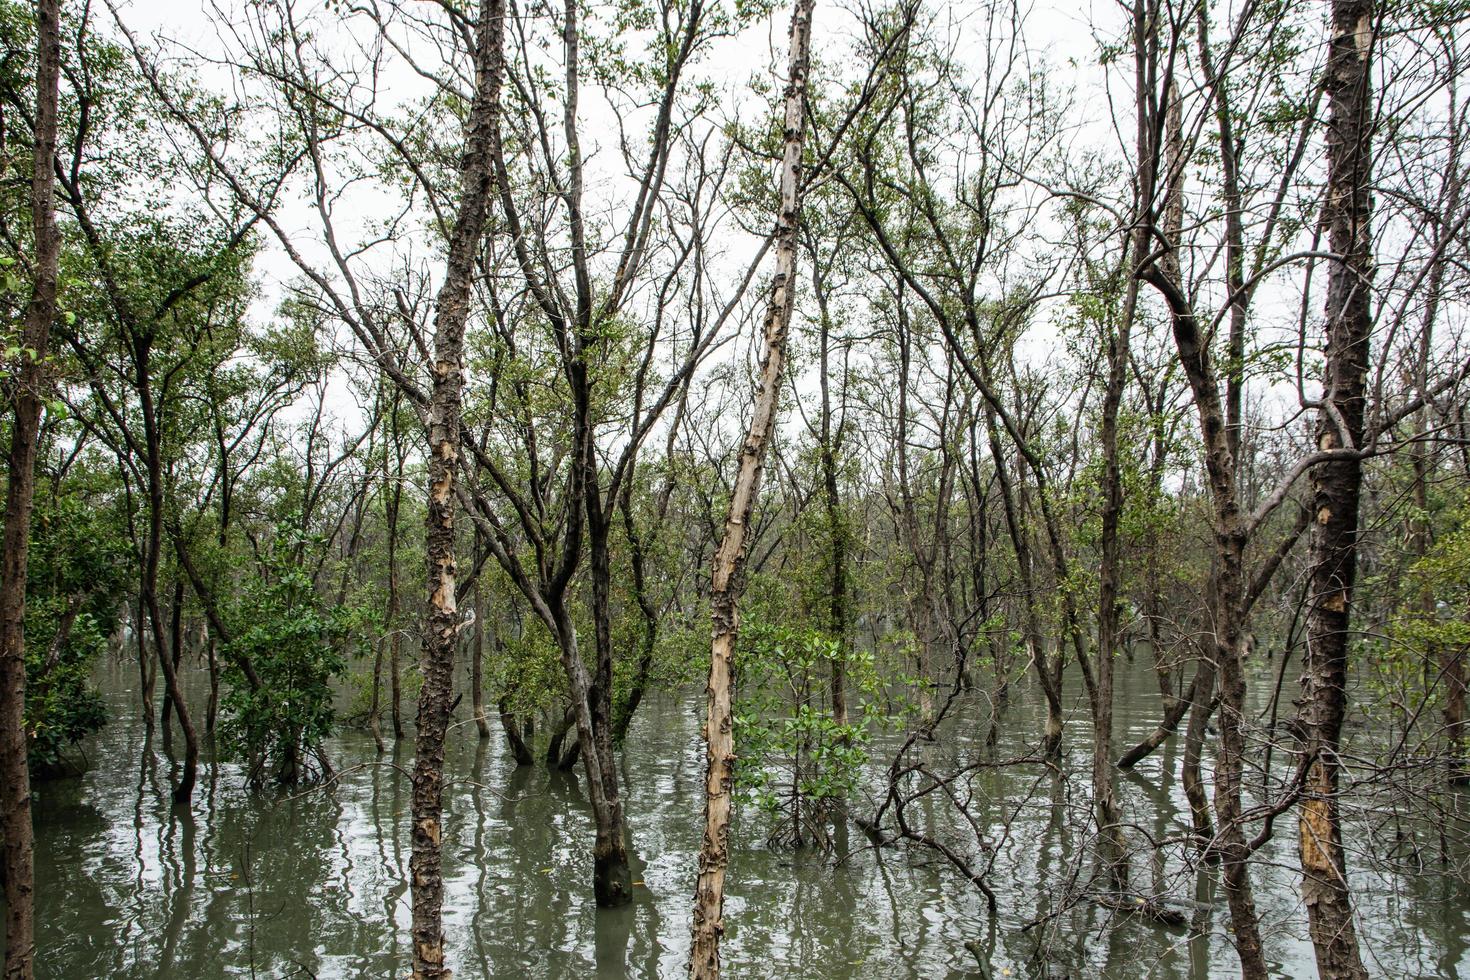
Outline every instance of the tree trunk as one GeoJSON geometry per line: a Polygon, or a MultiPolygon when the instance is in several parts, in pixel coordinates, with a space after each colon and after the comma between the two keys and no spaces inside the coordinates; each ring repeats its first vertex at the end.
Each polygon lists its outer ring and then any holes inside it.
{"type": "Polygon", "coordinates": [[[50,327],[56,317],[60,236],[56,226],[53,190],[60,63],[59,0],[39,0],[37,7],[37,62],[33,168],[30,201],[34,242],[33,290],[25,316],[23,342],[30,356],[23,355],[17,378],[15,411],[7,460],[7,490],[0,574],[0,844],[3,848],[6,935],[5,980],[30,980],[34,974],[34,849],[25,712],[26,683],[24,623],[31,515],[35,486],[35,473],[50,327]]]}
{"type": "Polygon", "coordinates": [[[1217,378],[1197,320],[1175,280],[1155,267],[1141,273],[1164,294],[1172,312],[1172,325],[1179,357],[1194,393],[1211,492],[1215,552],[1212,560],[1209,603],[1214,627],[1196,673],[1183,764],[1184,783],[1196,830],[1206,840],[1208,816],[1199,769],[1206,723],[1213,709],[1211,694],[1218,675],[1220,685],[1219,714],[1220,741],[1214,773],[1214,812],[1219,828],[1215,849],[1221,861],[1242,977],[1263,980],[1268,975],[1249,873],[1249,853],[1241,823],[1242,770],[1245,756],[1244,713],[1246,686],[1242,656],[1244,605],[1243,562],[1245,535],[1236,489],[1237,467],[1229,441],[1217,378]]]}
{"type": "Polygon", "coordinates": [[[1119,768],[1127,769],[1131,768],[1154,751],[1171,736],[1190,708],[1195,695],[1196,685],[1200,676],[1197,672],[1191,686],[1182,696],[1176,697],[1167,706],[1163,718],[1153,731],[1120,758],[1117,764],[1119,768]]]}
{"type": "MultiPolygon", "coordinates": [[[[1119,530],[1123,499],[1118,423],[1127,381],[1131,327],[1137,304],[1138,280],[1129,275],[1125,304],[1117,325],[1108,332],[1108,377],[1102,412],[1100,439],[1104,466],[1102,496],[1097,634],[1098,640],[1091,700],[1093,727],[1092,787],[1095,818],[1098,824],[1100,858],[1107,871],[1110,885],[1119,893],[1127,889],[1127,873],[1121,813],[1117,800],[1112,755],[1114,680],[1114,662],[1119,641],[1121,569],[1119,530]]],[[[1132,254],[1139,254],[1143,236],[1136,234],[1132,254]]]]}
{"type": "MultiPolygon", "coordinates": [[[[397,622],[399,602],[397,549],[398,529],[403,477],[403,459],[399,455],[396,476],[386,503],[388,532],[387,549],[387,567],[388,587],[386,622],[389,633],[389,668],[390,708],[394,740],[401,740],[404,736],[401,705],[401,670],[400,666],[401,632],[397,622]]],[[[394,421],[396,438],[396,406],[394,421]]]]}
{"type": "Polygon", "coordinates": [[[1193,694],[1187,705],[1188,719],[1186,725],[1184,750],[1181,757],[1181,782],[1191,814],[1191,825],[1197,842],[1201,848],[1213,837],[1213,823],[1201,767],[1204,743],[1209,721],[1217,705],[1215,697],[1219,664],[1215,644],[1207,638],[1208,648],[1203,651],[1197,666],[1192,687],[1193,694]]]}
{"type": "Polygon", "coordinates": [[[212,737],[215,731],[218,711],[219,697],[219,683],[220,679],[218,655],[216,638],[211,632],[206,641],[206,652],[209,680],[209,693],[206,708],[206,718],[205,731],[207,737],[212,737]]]}
{"type": "MultiPolygon", "coordinates": [[[[491,735],[486,713],[483,692],[483,667],[484,633],[483,626],[477,616],[471,650],[470,684],[472,691],[472,715],[476,725],[477,734],[480,739],[487,739],[491,735]]],[[[480,606],[480,602],[477,595],[476,605],[480,606]]]]}
{"type": "MultiPolygon", "coordinates": [[[[368,720],[378,756],[383,754],[386,748],[382,734],[381,712],[382,696],[382,675],[385,658],[385,648],[391,641],[390,637],[394,628],[391,609],[385,615],[384,633],[375,645],[368,720]]],[[[387,546],[390,557],[389,564],[390,588],[392,584],[392,558],[396,558],[395,547],[396,522],[388,520],[391,504],[397,491],[397,484],[391,480],[388,463],[389,444],[385,438],[383,453],[382,487],[385,523],[387,530],[387,546]]],[[[396,396],[390,403],[389,412],[396,412],[397,401],[396,396]]],[[[387,380],[383,379],[383,387],[387,388],[387,380]]]]}
{"type": "MultiPolygon", "coordinates": [[[[165,696],[177,717],[185,743],[184,765],[179,784],[174,788],[173,799],[176,804],[188,804],[197,779],[198,739],[197,732],[184,699],[179,672],[163,640],[163,614],[157,597],[158,555],[162,545],[161,524],[164,503],[160,476],[150,500],[150,522],[155,525],[150,531],[150,541],[145,559],[143,601],[156,642],[157,657],[165,679],[165,696]]],[[[150,467],[159,455],[155,445],[148,452],[156,458],[150,461],[150,467]]]]}
{"type": "Polygon", "coordinates": [[[490,148],[499,102],[503,8],[501,0],[481,0],[475,36],[475,94],[466,125],[460,202],[448,245],[445,277],[436,300],[432,393],[427,420],[428,470],[426,529],[427,610],[421,658],[423,681],[418,704],[413,775],[410,881],[412,912],[413,977],[417,980],[448,977],[442,923],[442,785],[445,736],[451,704],[454,661],[460,624],[456,597],[455,508],[454,486],[460,459],[463,348],[475,266],[486,221],[492,183],[490,148]]]}
{"type": "Polygon", "coordinates": [[[719,549],[714,558],[711,599],[713,633],[705,731],[707,760],[704,826],[694,898],[690,975],[695,980],[714,980],[720,974],[719,945],[723,929],[722,916],[725,871],[729,860],[729,826],[734,763],[732,688],[734,647],[738,628],[738,607],[747,542],[746,533],[755,503],[765,453],[774,428],[795,290],[797,232],[800,206],[801,156],[805,132],[805,112],[811,21],[814,0],[795,0],[791,24],[788,82],[785,94],[784,152],[776,235],[777,269],[763,326],[765,345],[758,396],[739,460],[739,468],[719,549]]]}
{"type": "MultiPolygon", "coordinates": [[[[638,662],[627,695],[615,716],[613,736],[615,743],[621,744],[646,691],[658,639],[660,617],[649,593],[646,575],[646,541],[638,529],[632,504],[634,482],[634,467],[631,463],[623,479],[618,496],[618,503],[629,548],[629,563],[632,573],[633,594],[643,619],[642,645],[638,662]]],[[[652,539],[656,540],[666,521],[675,485],[674,467],[670,467],[656,499],[655,518],[652,528],[652,539]]],[[[671,460],[674,455],[674,445],[686,407],[688,389],[686,385],[682,391],[668,435],[664,450],[665,460],[671,460]]]]}
{"type": "MultiPolygon", "coordinates": [[[[182,577],[175,582],[169,609],[169,639],[167,649],[159,648],[160,656],[170,656],[175,672],[180,669],[182,661],[183,632],[182,627],[182,609],[184,598],[184,587],[182,577]]],[[[166,698],[162,711],[162,725],[165,748],[171,748],[170,712],[173,701],[166,698]]]]}
{"type": "Polygon", "coordinates": [[[838,483],[837,436],[834,432],[830,386],[830,320],[824,290],[817,289],[822,308],[819,320],[819,381],[821,400],[820,412],[819,457],[822,478],[823,498],[829,536],[829,626],[838,651],[831,664],[830,701],[833,722],[840,726],[848,724],[845,670],[847,655],[847,536],[838,483]]]}
{"type": "Polygon", "coordinates": [[[1248,865],[1250,853],[1244,837],[1242,813],[1243,771],[1246,748],[1244,731],[1246,686],[1243,662],[1244,634],[1240,623],[1244,587],[1243,572],[1244,537],[1238,530],[1238,516],[1232,501],[1224,502],[1216,536],[1215,638],[1213,654],[1219,664],[1219,738],[1214,775],[1214,808],[1218,829],[1218,846],[1237,953],[1241,963],[1242,976],[1251,980],[1264,980],[1268,976],[1248,865]]]}
{"type": "MultiPolygon", "coordinates": [[[[1060,759],[1063,731],[1063,716],[1059,678],[1045,649],[1037,608],[1040,598],[1037,590],[1029,530],[1026,523],[1024,494],[1016,486],[1002,450],[995,407],[986,400],[985,412],[988,443],[1000,489],[1007,529],[1015,555],[1021,588],[1023,639],[1029,659],[1043,692],[1046,712],[1041,748],[1043,757],[1051,762],[1060,759]]],[[[1024,473],[1018,465],[1017,478],[1024,479],[1024,473]]]]}
{"type": "Polygon", "coordinates": [[[562,754],[562,748],[567,734],[572,731],[575,720],[574,710],[569,705],[563,713],[562,719],[550,736],[544,758],[544,762],[548,770],[557,768],[560,762],[562,754]]]}
{"type": "MultiPolygon", "coordinates": [[[[1172,651],[1166,650],[1163,635],[1163,584],[1164,544],[1159,533],[1158,516],[1157,512],[1149,522],[1145,557],[1145,591],[1143,610],[1147,625],[1149,646],[1166,719],[1175,715],[1180,697],[1172,651]]],[[[1163,376],[1156,395],[1145,383],[1145,397],[1148,402],[1151,451],[1147,496],[1149,509],[1161,509],[1166,499],[1162,485],[1169,452],[1165,416],[1168,404],[1166,371],[1163,376]]],[[[1183,716],[1180,712],[1167,726],[1169,735],[1183,716]]],[[[1170,131],[1179,110],[1171,103],[1170,131]]],[[[1119,767],[1127,767],[1120,760],[1119,767]]]]}
{"type": "MultiPolygon", "coordinates": [[[[593,812],[595,831],[593,870],[594,899],[599,907],[614,907],[631,902],[631,868],[627,853],[624,814],[615,774],[604,773],[604,759],[610,759],[610,754],[600,750],[592,707],[595,696],[578,648],[575,626],[563,606],[553,608],[561,649],[562,666],[567,676],[571,703],[570,712],[577,736],[575,743],[560,763],[560,768],[569,769],[580,757],[586,774],[588,798],[593,812]]],[[[609,728],[602,735],[610,746],[611,733],[609,728]]]]}
{"type": "MultiPolygon", "coordinates": [[[[483,686],[483,660],[485,641],[485,603],[483,579],[483,574],[475,580],[475,623],[472,641],[471,658],[470,683],[472,698],[472,712],[476,725],[479,739],[489,739],[490,730],[486,715],[483,686]]],[[[476,538],[480,537],[477,529],[476,538]]]]}
{"type": "Polygon", "coordinates": [[[140,681],[140,697],[146,734],[151,737],[155,726],[153,694],[157,674],[150,668],[151,660],[148,650],[144,625],[146,616],[140,591],[136,607],[129,613],[134,616],[134,625],[140,681]]]}
{"type": "MultiPolygon", "coordinates": [[[[165,638],[164,618],[158,595],[159,572],[162,548],[165,501],[161,412],[154,400],[151,371],[151,335],[132,332],[130,336],[134,361],[134,378],[139,400],[139,412],[143,425],[147,491],[148,526],[140,580],[143,606],[146,610],[160,667],[165,678],[166,704],[171,704],[185,741],[184,769],[172,796],[176,804],[186,804],[190,801],[197,776],[199,746],[197,732],[183,695],[176,653],[165,638]]],[[[165,744],[169,730],[165,727],[165,744]]]]}
{"type": "Polygon", "coordinates": [[[643,624],[639,657],[627,695],[615,715],[612,736],[615,743],[621,743],[646,692],[657,642],[659,621],[658,613],[648,593],[645,571],[644,543],[635,525],[631,503],[632,473],[625,478],[619,499],[628,545],[634,597],[641,613],[643,624]]]}
{"type": "MultiPolygon", "coordinates": [[[[1169,308],[1176,351],[1194,397],[1211,503],[1214,545],[1209,586],[1212,632],[1196,673],[1182,769],[1184,786],[1197,836],[1210,840],[1200,765],[1206,724],[1213,707],[1212,692],[1219,675],[1219,745],[1215,760],[1213,809],[1219,831],[1210,852],[1221,861],[1241,975],[1249,980],[1265,980],[1268,974],[1249,870],[1250,851],[1242,827],[1242,775],[1245,755],[1244,710],[1246,691],[1243,661],[1245,604],[1244,553],[1247,534],[1239,500],[1240,463],[1233,426],[1239,365],[1228,364],[1223,400],[1219,373],[1213,363],[1209,340],[1181,283],[1179,258],[1172,246],[1151,263],[1139,252],[1141,264],[1136,274],[1159,290],[1169,308]]],[[[1177,96],[1171,86],[1165,91],[1165,190],[1163,213],[1164,237],[1171,245],[1180,241],[1182,229],[1183,132],[1177,96]]],[[[1140,130],[1155,129],[1143,86],[1151,87],[1158,51],[1148,47],[1154,37],[1146,8],[1140,3],[1134,7],[1135,54],[1138,64],[1140,130]]],[[[1145,193],[1152,194],[1158,176],[1147,169],[1140,171],[1145,193]]]]}
{"type": "Polygon", "coordinates": [[[1441,652],[1441,668],[1445,677],[1446,697],[1443,713],[1444,728],[1450,748],[1450,782],[1455,785],[1470,785],[1470,725],[1466,718],[1467,686],[1465,652],[1463,645],[1445,644],[1441,652]]]}
{"type": "MultiPolygon", "coordinates": [[[[578,745],[586,766],[591,755],[596,755],[596,778],[602,783],[596,790],[589,785],[589,795],[594,801],[594,815],[598,823],[594,856],[594,894],[600,907],[622,905],[631,899],[631,868],[626,843],[626,829],[614,753],[614,724],[612,708],[612,648],[610,603],[611,583],[610,526],[593,465],[588,465],[585,480],[586,504],[596,668],[593,682],[588,692],[590,733],[578,726],[578,745]]],[[[590,464],[594,448],[589,439],[586,447],[590,464]]],[[[589,784],[594,777],[593,768],[587,768],[589,784]]],[[[568,621],[567,630],[575,627],[568,621]]]]}
{"type": "Polygon", "coordinates": [[[382,736],[381,723],[381,705],[382,671],[384,660],[384,647],[388,641],[384,636],[375,645],[374,661],[371,683],[369,715],[369,727],[374,739],[376,753],[380,755],[384,753],[386,747],[382,736]]]}
{"type": "MultiPolygon", "coordinates": [[[[1337,797],[1340,768],[1339,746],[1346,705],[1347,657],[1357,550],[1361,463],[1357,457],[1333,458],[1312,470],[1313,524],[1310,541],[1311,593],[1299,720],[1310,765],[1299,823],[1302,888],[1319,974],[1325,978],[1367,978],[1356,937],[1347,878],[1337,797]]],[[[1329,100],[1327,182],[1322,215],[1331,250],[1343,258],[1329,265],[1322,409],[1317,426],[1318,450],[1359,449],[1363,434],[1372,315],[1370,286],[1373,271],[1370,226],[1371,117],[1370,72],[1374,24],[1373,0],[1333,0],[1325,92],[1329,100]]]]}
{"type": "Polygon", "coordinates": [[[530,766],[534,764],[534,756],[526,742],[526,737],[511,711],[507,700],[503,699],[498,703],[499,718],[506,737],[508,746],[518,766],[530,766]]]}

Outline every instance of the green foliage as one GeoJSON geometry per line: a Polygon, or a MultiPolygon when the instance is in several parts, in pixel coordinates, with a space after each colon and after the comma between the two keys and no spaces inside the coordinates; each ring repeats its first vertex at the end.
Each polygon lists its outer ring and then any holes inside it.
{"type": "Polygon", "coordinates": [[[528,617],[521,622],[519,629],[502,629],[494,631],[497,639],[493,653],[487,650],[486,678],[489,686],[514,714],[525,714],[546,708],[565,688],[565,680],[560,666],[559,651],[553,636],[539,619],[528,617]]]}
{"type": "Polygon", "coordinates": [[[1470,625],[1464,613],[1470,606],[1470,504],[1461,503],[1439,518],[1449,526],[1424,556],[1409,564],[1407,582],[1417,594],[1401,610],[1393,625],[1398,644],[1380,654],[1380,661],[1395,657],[1399,671],[1410,677],[1421,672],[1416,667],[1424,657],[1434,658],[1442,650],[1470,647],[1470,625]]]}
{"type": "Polygon", "coordinates": [[[227,691],[223,698],[222,744],[226,756],[245,761],[251,783],[260,785],[270,773],[280,784],[295,784],[305,776],[312,750],[331,734],[335,721],[332,682],[347,665],[343,650],[358,643],[368,624],[368,615],[358,608],[328,605],[317,592],[310,574],[299,559],[298,539],[283,530],[264,557],[259,575],[249,582],[233,613],[238,630],[225,650],[227,691]],[[249,660],[261,682],[259,689],[250,688],[240,664],[249,660]]]}
{"type": "Polygon", "coordinates": [[[826,845],[824,821],[837,803],[854,792],[869,756],[870,723],[865,705],[876,703],[883,692],[872,654],[853,651],[826,633],[810,628],[792,628],[753,623],[742,628],[737,654],[737,694],[734,716],[737,751],[742,763],[736,768],[738,800],[754,805],[774,823],[767,841],[774,846],[826,845]],[[845,666],[849,690],[859,695],[845,724],[832,717],[830,678],[835,663],[845,666]]]}
{"type": "Polygon", "coordinates": [[[116,630],[119,613],[118,595],[126,580],[131,553],[112,508],[104,507],[78,493],[39,494],[33,518],[26,616],[26,665],[27,675],[26,726],[30,739],[30,762],[39,773],[62,767],[65,751],[105,724],[102,699],[90,682],[93,666],[106,651],[109,636],[116,630]]]}

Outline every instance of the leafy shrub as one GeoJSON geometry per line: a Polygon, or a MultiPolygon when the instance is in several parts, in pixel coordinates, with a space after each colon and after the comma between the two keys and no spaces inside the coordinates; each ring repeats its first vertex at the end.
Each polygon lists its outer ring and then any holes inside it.
{"type": "Polygon", "coordinates": [[[734,723],[739,764],[735,772],[739,800],[755,806],[774,823],[767,839],[772,846],[828,845],[826,824],[842,800],[855,791],[868,758],[869,728],[866,705],[877,701],[882,691],[872,655],[847,649],[830,635],[812,628],[794,629],[755,623],[742,628],[737,655],[737,678],[734,723]],[[841,660],[853,692],[857,693],[846,723],[838,723],[831,711],[831,667],[841,660]]]}
{"type": "Polygon", "coordinates": [[[117,627],[120,609],[117,596],[123,589],[131,552],[115,521],[115,512],[73,493],[59,496],[39,495],[33,515],[26,615],[26,726],[30,739],[30,765],[40,775],[66,768],[66,752],[106,723],[102,697],[91,684],[92,667],[106,651],[109,636],[117,627]]]}
{"type": "Polygon", "coordinates": [[[346,606],[329,606],[318,593],[309,574],[295,554],[290,536],[281,534],[265,558],[259,575],[249,582],[233,614],[238,627],[226,649],[227,692],[222,699],[222,755],[245,762],[251,784],[260,785],[269,775],[283,785],[296,784],[311,771],[311,757],[335,725],[332,682],[346,667],[344,650],[359,640],[366,617],[362,611],[346,606]],[[257,690],[247,683],[240,662],[248,658],[261,683],[257,690]]]}

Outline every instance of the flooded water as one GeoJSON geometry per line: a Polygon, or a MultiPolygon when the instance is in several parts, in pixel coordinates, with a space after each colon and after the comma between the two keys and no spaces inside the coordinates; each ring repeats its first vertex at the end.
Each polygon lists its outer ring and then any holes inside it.
{"type": "MultiPolygon", "coordinates": [[[[132,667],[108,666],[100,676],[112,722],[85,747],[91,767],[79,777],[41,783],[36,790],[39,977],[49,980],[242,977],[393,978],[408,974],[407,831],[411,742],[379,761],[367,734],[346,732],[328,745],[334,764],[349,771],[334,787],[291,797],[249,791],[234,766],[205,767],[192,811],[172,812],[168,759],[144,739],[132,667]]],[[[1095,902],[1052,916],[1066,882],[1086,875],[1084,778],[1062,782],[1031,766],[988,769],[973,787],[996,802],[975,808],[996,849],[992,879],[1001,907],[993,921],[980,894],[932,853],[910,849],[875,852],[858,833],[837,836],[841,857],[767,850],[759,814],[741,814],[728,886],[724,959],[730,976],[813,978],[981,977],[976,949],[993,975],[1199,978],[1237,975],[1222,901],[1207,874],[1195,885],[1178,875],[1184,844],[1158,869],[1138,858],[1133,873],[1147,881],[1156,876],[1190,902],[1195,930],[1125,919],[1095,902]],[[1033,955],[1041,943],[1053,954],[1046,963],[1033,955]]],[[[681,977],[684,973],[702,788],[701,698],[665,696],[644,703],[621,756],[635,864],[636,901],[624,909],[598,912],[590,898],[590,818],[576,780],[540,768],[518,770],[499,736],[480,742],[461,705],[447,756],[445,906],[448,946],[457,977],[681,977]]],[[[1368,855],[1353,854],[1351,873],[1371,972],[1393,978],[1470,976],[1470,893],[1435,863],[1465,860],[1465,848],[1450,842],[1413,874],[1363,866],[1368,855]]],[[[1297,888],[1294,823],[1283,819],[1254,872],[1269,957],[1282,977],[1314,975],[1297,888]]],[[[1163,750],[1120,782],[1132,837],[1168,838],[1187,829],[1188,809],[1174,784],[1175,756],[1163,750]]],[[[1126,745],[1155,722],[1159,704],[1154,681],[1140,661],[1119,677],[1118,742],[1126,745]]],[[[986,712],[978,702],[965,710],[932,761],[936,769],[963,764],[983,751],[986,712]]],[[[1034,700],[1023,687],[1014,697],[994,757],[1004,759],[1040,728],[1034,700]]],[[[975,835],[939,803],[909,814],[929,831],[973,844],[975,835]]],[[[1085,765],[1085,710],[1078,704],[1068,734],[1077,767],[1085,765]]],[[[1465,820],[1470,799],[1453,800],[1465,820]]]]}

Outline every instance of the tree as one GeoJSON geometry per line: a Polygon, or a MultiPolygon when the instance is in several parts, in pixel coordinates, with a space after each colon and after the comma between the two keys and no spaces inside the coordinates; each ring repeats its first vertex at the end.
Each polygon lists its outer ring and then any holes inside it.
{"type": "Polygon", "coordinates": [[[714,633],[707,696],[704,827],[694,899],[690,976],[696,980],[713,980],[720,975],[719,944],[723,929],[724,878],[729,859],[729,824],[735,761],[732,704],[733,661],[748,528],[754,508],[765,454],[774,430],[796,288],[796,265],[801,202],[802,154],[806,133],[806,109],[813,0],[796,0],[792,15],[784,119],[780,201],[775,232],[777,266],[763,323],[763,350],[755,408],[740,454],[738,471],[712,573],[711,612],[714,633]]]}
{"type": "Polygon", "coordinates": [[[15,374],[13,413],[7,459],[6,507],[0,557],[0,839],[4,854],[6,913],[5,976],[11,980],[29,980],[34,974],[34,866],[27,731],[25,725],[26,679],[25,612],[32,508],[35,489],[35,466],[41,416],[45,403],[46,365],[51,327],[57,316],[58,273],[61,247],[54,195],[61,53],[59,0],[40,0],[37,5],[35,90],[31,192],[32,291],[21,338],[21,362],[15,374]]]}
{"type": "Polygon", "coordinates": [[[353,610],[341,606],[327,608],[297,550],[299,529],[286,525],[277,528],[231,617],[236,625],[226,642],[228,689],[223,701],[225,755],[246,761],[249,781],[259,787],[268,776],[283,786],[295,786],[302,779],[311,758],[320,755],[321,743],[332,731],[335,718],[331,684],[346,666],[341,647],[352,642],[360,628],[353,610]],[[252,663],[258,683],[248,684],[238,664],[252,663]]]}
{"type": "Polygon", "coordinates": [[[447,977],[442,926],[442,798],[444,743],[452,691],[452,673],[461,624],[456,592],[455,484],[460,466],[463,348],[476,260],[487,220],[493,187],[492,148],[498,125],[503,58],[502,45],[504,10],[502,0],[481,0],[473,38],[474,98],[466,120],[461,192],[447,253],[445,275],[436,300],[432,394],[428,408],[427,429],[429,453],[426,520],[427,608],[421,664],[424,681],[419,695],[413,776],[411,884],[412,900],[413,970],[414,980],[447,977]]]}
{"type": "MultiPolygon", "coordinates": [[[[1351,980],[1368,977],[1358,947],[1348,888],[1338,796],[1341,736],[1346,710],[1347,663],[1358,544],[1362,461],[1354,455],[1325,459],[1312,472],[1311,584],[1300,718],[1304,756],[1309,765],[1299,823],[1302,888],[1319,973],[1324,977],[1351,980]]],[[[1377,29],[1373,0],[1334,0],[1331,10],[1331,36],[1324,86],[1328,100],[1326,185],[1322,217],[1334,259],[1327,271],[1326,355],[1316,437],[1320,452],[1363,447],[1372,314],[1373,252],[1371,230],[1373,108],[1371,72],[1377,29]]]]}

